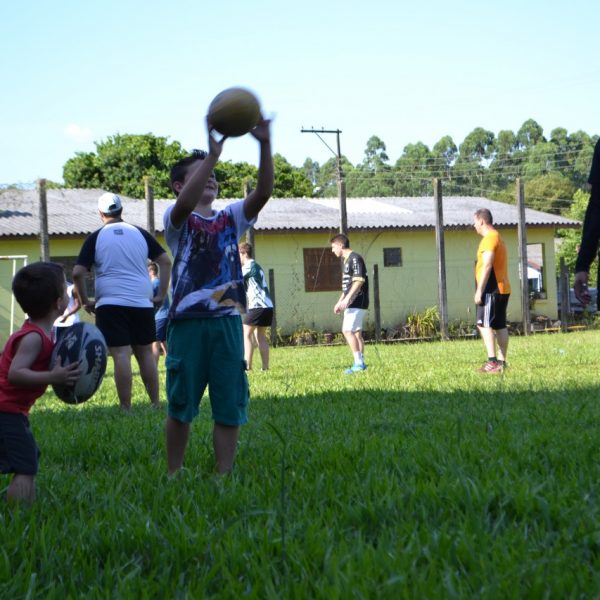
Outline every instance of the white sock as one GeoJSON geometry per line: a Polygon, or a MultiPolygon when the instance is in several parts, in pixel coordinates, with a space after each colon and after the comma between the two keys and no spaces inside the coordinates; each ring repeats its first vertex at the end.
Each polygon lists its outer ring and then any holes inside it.
{"type": "Polygon", "coordinates": [[[361,352],[355,352],[353,353],[354,357],[354,363],[356,364],[360,364],[360,365],[364,364],[364,360],[363,353],[361,352]]]}

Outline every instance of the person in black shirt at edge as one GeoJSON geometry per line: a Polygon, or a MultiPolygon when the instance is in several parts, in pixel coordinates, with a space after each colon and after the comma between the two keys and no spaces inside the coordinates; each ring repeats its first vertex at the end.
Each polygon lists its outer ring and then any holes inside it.
{"type": "MultiPolygon", "coordinates": [[[[575,270],[576,270],[574,288],[575,296],[585,306],[590,302],[591,298],[588,288],[589,269],[597,254],[600,237],[600,138],[595,146],[591,169],[588,181],[591,186],[590,198],[584,219],[581,243],[577,258],[575,270]]],[[[598,296],[598,307],[600,310],[600,296],[598,296]]]]}

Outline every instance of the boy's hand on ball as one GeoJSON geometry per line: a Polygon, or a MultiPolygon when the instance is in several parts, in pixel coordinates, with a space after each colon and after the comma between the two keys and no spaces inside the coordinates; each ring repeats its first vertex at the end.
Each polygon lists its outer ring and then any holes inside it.
{"type": "Polygon", "coordinates": [[[82,373],[79,362],[75,362],[65,366],[58,362],[51,371],[53,380],[53,383],[57,384],[70,385],[76,383],[82,373]]]}
{"type": "Polygon", "coordinates": [[[219,134],[207,117],[208,138],[208,142],[209,154],[215,158],[219,157],[222,151],[224,142],[227,138],[227,136],[223,135],[219,138],[219,134]]]}
{"type": "Polygon", "coordinates": [[[270,129],[271,119],[266,119],[261,115],[260,120],[256,126],[250,131],[251,135],[261,143],[265,143],[270,141],[270,129]]]}

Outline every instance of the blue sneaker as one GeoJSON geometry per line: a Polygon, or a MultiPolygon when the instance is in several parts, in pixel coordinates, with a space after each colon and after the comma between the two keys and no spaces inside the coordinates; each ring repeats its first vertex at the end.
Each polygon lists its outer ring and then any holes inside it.
{"type": "Polygon", "coordinates": [[[367,365],[363,363],[364,364],[353,364],[350,368],[346,369],[344,373],[347,375],[350,375],[359,372],[364,371],[367,369],[367,365]]]}

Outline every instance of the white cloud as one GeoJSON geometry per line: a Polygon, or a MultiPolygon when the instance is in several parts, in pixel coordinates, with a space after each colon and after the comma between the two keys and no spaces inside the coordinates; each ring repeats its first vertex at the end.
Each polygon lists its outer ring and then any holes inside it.
{"type": "Polygon", "coordinates": [[[74,123],[70,123],[64,128],[64,133],[66,137],[78,141],[87,141],[91,140],[92,136],[92,130],[74,123]]]}

